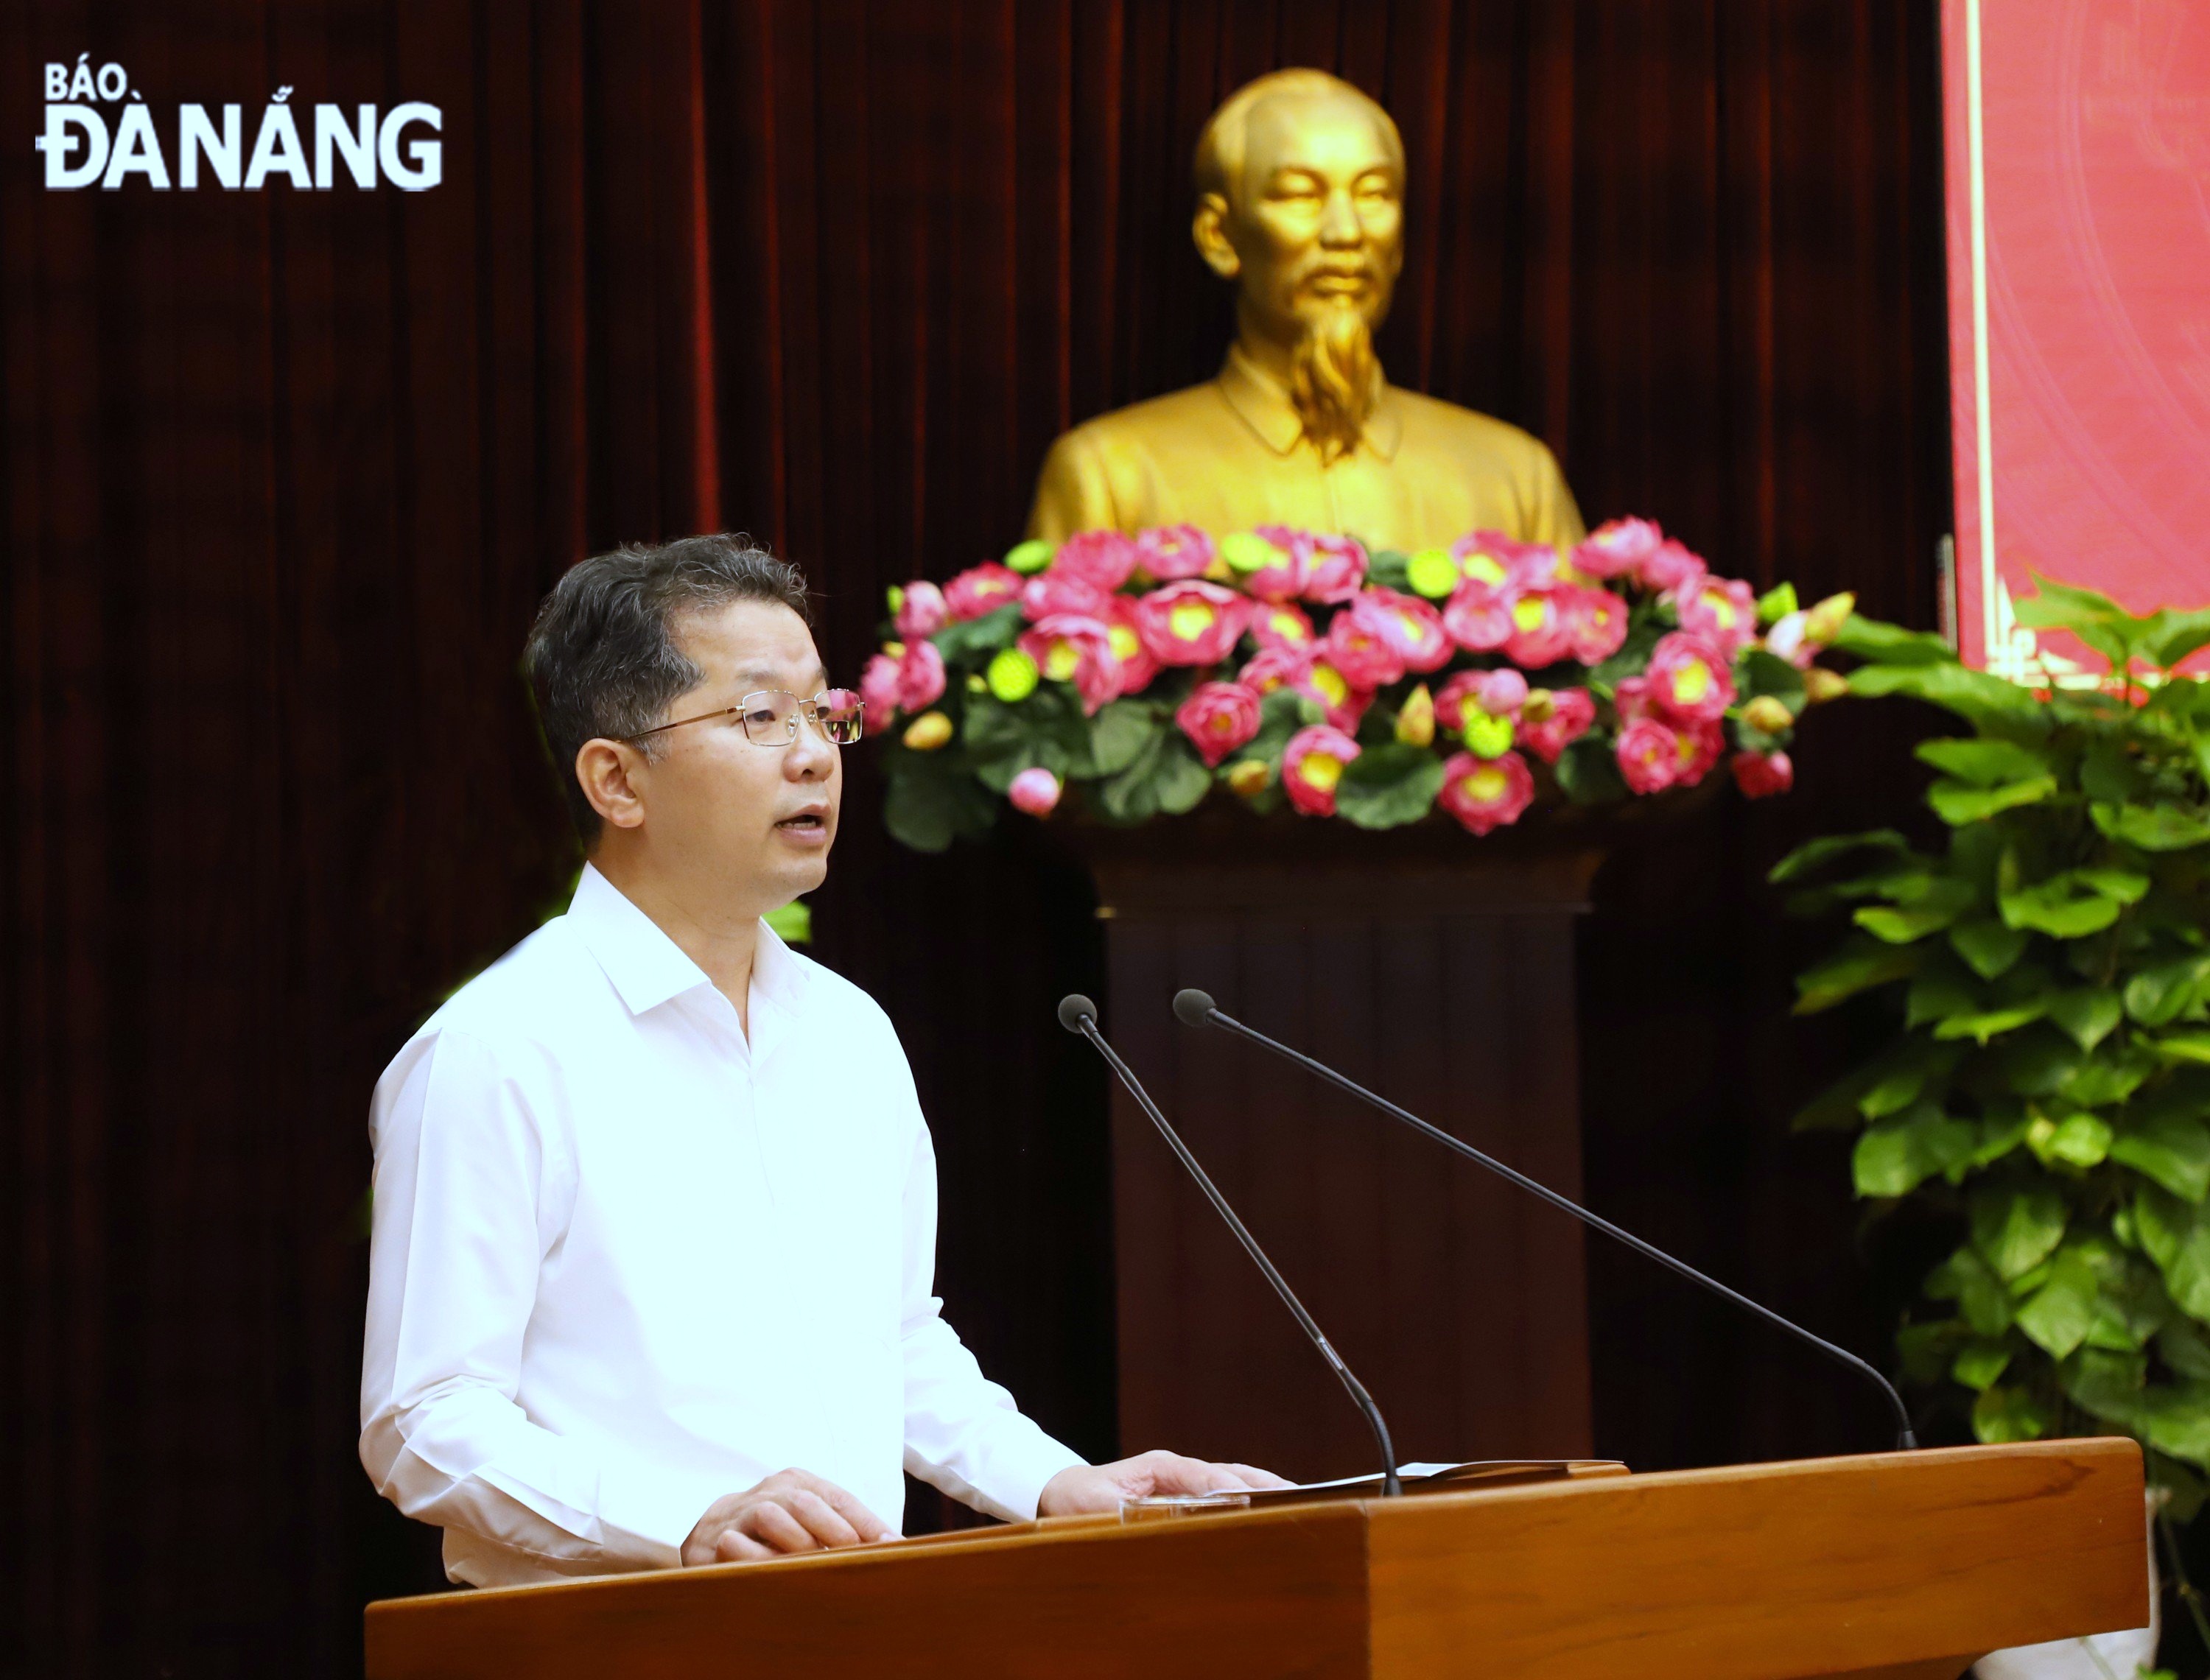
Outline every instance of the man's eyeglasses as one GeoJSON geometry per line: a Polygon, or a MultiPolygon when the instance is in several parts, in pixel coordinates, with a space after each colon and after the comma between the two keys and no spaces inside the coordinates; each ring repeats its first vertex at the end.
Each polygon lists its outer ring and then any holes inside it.
{"type": "Polygon", "coordinates": [[[736,705],[666,724],[620,738],[628,744],[700,721],[735,716],[749,741],[759,746],[784,747],[796,742],[800,718],[816,726],[826,740],[837,745],[852,744],[862,738],[864,703],[855,691],[830,688],[807,700],[779,689],[747,694],[736,705]]]}

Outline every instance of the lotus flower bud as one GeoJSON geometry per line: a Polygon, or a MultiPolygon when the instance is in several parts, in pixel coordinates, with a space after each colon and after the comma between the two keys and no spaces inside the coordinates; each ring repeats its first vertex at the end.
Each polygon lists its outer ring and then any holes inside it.
{"type": "Polygon", "coordinates": [[[1424,747],[1432,744],[1435,732],[1435,711],[1433,698],[1427,685],[1423,683],[1415,687],[1406,696],[1398,714],[1394,727],[1396,740],[1408,744],[1424,747]]]}
{"type": "Polygon", "coordinates": [[[1744,750],[1735,755],[1730,765],[1738,786],[1747,798],[1754,798],[1770,797],[1788,792],[1793,783],[1793,766],[1786,752],[1775,752],[1766,756],[1744,750]]]}
{"type": "Polygon", "coordinates": [[[969,673],[966,678],[966,685],[969,692],[979,694],[987,692],[987,685],[983,677],[978,673],[969,673]]]}
{"type": "Polygon", "coordinates": [[[1413,553],[1408,559],[1406,572],[1408,584],[1414,592],[1432,600],[1450,597],[1462,579],[1457,563],[1446,548],[1425,548],[1413,553]]]}
{"type": "Polygon", "coordinates": [[[1048,769],[1042,767],[1033,767],[1021,772],[1013,778],[1008,788],[1008,798],[1016,808],[1031,816],[1040,818],[1049,815],[1060,800],[1064,787],[1060,778],[1048,769]]]}
{"type": "Polygon", "coordinates": [[[907,650],[906,644],[902,641],[885,641],[882,650],[894,659],[903,659],[907,650]]]}
{"type": "Polygon", "coordinates": [[[1240,797],[1249,798],[1264,791],[1272,780],[1272,768],[1265,760],[1249,757],[1238,762],[1226,771],[1225,779],[1231,790],[1240,797]]]}
{"type": "Polygon", "coordinates": [[[952,738],[954,728],[951,719],[940,711],[930,711],[915,719],[909,726],[902,738],[906,748],[917,751],[934,751],[946,745],[952,738]]]}
{"type": "Polygon", "coordinates": [[[1037,688],[1041,672],[1033,657],[1017,647],[999,652],[987,668],[986,681],[990,692],[999,700],[1011,705],[1027,698],[1037,688]]]}
{"type": "Polygon", "coordinates": [[[925,581],[915,581],[900,591],[892,592],[901,597],[893,609],[899,634],[909,639],[928,638],[945,627],[951,618],[945,596],[937,585],[925,581]]]}
{"type": "Polygon", "coordinates": [[[1521,720],[1531,725],[1540,725],[1549,720],[1556,713],[1556,699],[1551,690],[1542,689],[1531,689],[1520,708],[1521,720]]]}
{"type": "Polygon", "coordinates": [[[1217,544],[1218,557],[1237,575],[1248,575],[1277,563],[1282,557],[1281,552],[1271,543],[1253,532],[1235,532],[1223,537],[1217,544]]]}
{"type": "Polygon", "coordinates": [[[1010,569],[1023,575],[1033,575],[1042,570],[1050,564],[1054,552],[1054,545],[1041,539],[1030,539],[1017,545],[1005,555],[1003,563],[1010,569]]]}
{"type": "Polygon", "coordinates": [[[1793,725],[1794,718],[1785,703],[1775,695],[1763,695],[1752,699],[1742,709],[1742,720],[1749,726],[1769,736],[1787,732],[1793,725]]]}
{"type": "Polygon", "coordinates": [[[1840,697],[1851,691],[1848,677],[1839,673],[1822,667],[1814,666],[1804,672],[1804,680],[1808,703],[1816,704],[1840,697]]]}
{"type": "Polygon", "coordinates": [[[1815,646],[1825,646],[1833,641],[1840,634],[1847,620],[1855,610],[1854,593],[1845,592],[1823,599],[1808,610],[1805,629],[1806,639],[1815,646]]]}

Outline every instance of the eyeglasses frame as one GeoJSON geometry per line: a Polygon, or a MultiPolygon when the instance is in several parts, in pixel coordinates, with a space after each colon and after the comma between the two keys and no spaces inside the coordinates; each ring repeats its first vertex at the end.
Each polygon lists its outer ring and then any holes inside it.
{"type": "MultiPolygon", "coordinates": [[[[783,743],[762,742],[751,736],[748,728],[742,730],[749,744],[771,749],[786,748],[797,743],[800,718],[814,728],[826,744],[835,747],[857,744],[835,741],[822,720],[820,702],[830,689],[824,689],[812,697],[800,697],[787,690],[755,690],[742,696],[734,705],[665,724],[617,739],[622,743],[632,744],[655,735],[693,724],[735,715],[741,717],[752,701],[764,695],[784,695],[794,700],[797,708],[791,714],[788,736],[783,743]]],[[[854,699],[852,710],[860,717],[863,735],[865,701],[854,699]]]]}

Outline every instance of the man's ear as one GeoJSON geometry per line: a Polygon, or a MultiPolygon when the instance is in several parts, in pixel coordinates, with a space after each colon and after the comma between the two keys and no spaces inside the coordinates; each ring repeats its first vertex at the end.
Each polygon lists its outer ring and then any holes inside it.
{"type": "Polygon", "coordinates": [[[1209,191],[1200,196],[1193,224],[1193,238],[1201,257],[1221,279],[1235,280],[1240,273],[1241,260],[1225,231],[1229,208],[1224,196],[1209,191]]]}
{"type": "Polygon", "coordinates": [[[589,802],[607,825],[628,830],[641,827],[646,817],[642,773],[646,763],[643,756],[634,745],[596,737],[580,747],[573,768],[589,802]]]}

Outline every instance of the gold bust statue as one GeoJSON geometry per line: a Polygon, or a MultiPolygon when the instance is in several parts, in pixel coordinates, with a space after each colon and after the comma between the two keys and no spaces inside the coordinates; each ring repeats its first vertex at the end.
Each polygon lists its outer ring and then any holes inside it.
{"type": "Polygon", "coordinates": [[[1206,264],[1238,286],[1237,337],[1217,379],[1093,418],[1056,440],[1041,473],[1027,534],[1054,541],[1084,528],[1136,529],[1186,522],[1220,533],[1270,522],[1356,536],[1372,546],[1410,551],[1447,544],[1473,528],[1497,529],[1525,541],[1573,542],[1584,534],[1579,513],[1550,452],[1537,439],[1505,422],[1387,384],[1372,346],[1401,268],[1404,151],[1396,124],[1380,105],[1351,85],[1316,69],[1284,69],[1233,93],[1208,121],[1196,148],[1194,242],[1206,264]]]}

